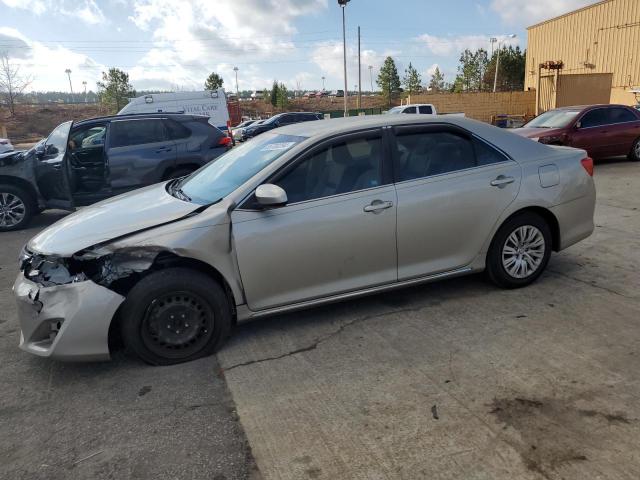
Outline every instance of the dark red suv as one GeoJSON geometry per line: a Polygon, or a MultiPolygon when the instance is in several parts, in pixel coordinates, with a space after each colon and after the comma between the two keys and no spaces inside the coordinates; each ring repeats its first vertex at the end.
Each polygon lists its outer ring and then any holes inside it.
{"type": "Polygon", "coordinates": [[[640,111],[624,105],[594,105],[565,107],[548,111],[535,118],[520,128],[511,130],[515,133],[546,144],[570,146],[586,150],[591,158],[600,158],[627,155],[630,160],[640,161],[640,111]]]}

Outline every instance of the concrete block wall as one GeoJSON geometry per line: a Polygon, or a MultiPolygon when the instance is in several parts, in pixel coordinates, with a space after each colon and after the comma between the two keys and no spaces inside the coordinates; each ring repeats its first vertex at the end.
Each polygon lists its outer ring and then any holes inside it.
{"type": "Polygon", "coordinates": [[[536,98],[535,91],[514,91],[512,92],[500,92],[494,93],[488,92],[466,93],[431,93],[412,96],[411,103],[429,103],[434,104],[437,110],[442,113],[449,113],[464,112],[470,118],[490,123],[494,116],[499,114],[524,115],[532,118],[535,114],[535,104],[536,98]]]}

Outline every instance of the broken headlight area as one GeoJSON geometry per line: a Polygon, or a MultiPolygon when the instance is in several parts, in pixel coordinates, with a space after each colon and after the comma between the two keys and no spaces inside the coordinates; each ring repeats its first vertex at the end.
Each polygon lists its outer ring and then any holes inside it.
{"type": "Polygon", "coordinates": [[[83,271],[76,271],[67,259],[61,257],[36,254],[30,252],[25,248],[21,253],[19,259],[20,265],[20,269],[24,274],[27,279],[44,287],[73,283],[83,281],[88,278],[83,271]]]}
{"type": "Polygon", "coordinates": [[[103,247],[98,250],[86,250],[78,253],[69,258],[36,254],[24,249],[20,256],[20,269],[28,279],[44,287],[73,283],[88,280],[124,295],[140,278],[143,274],[152,268],[160,252],[158,248],[122,248],[113,252],[103,247]]]}

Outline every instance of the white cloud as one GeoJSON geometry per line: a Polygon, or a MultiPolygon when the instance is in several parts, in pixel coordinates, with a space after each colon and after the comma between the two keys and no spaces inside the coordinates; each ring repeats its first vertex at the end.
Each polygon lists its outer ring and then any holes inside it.
{"type": "MultiPolygon", "coordinates": [[[[446,57],[460,53],[467,49],[474,51],[480,48],[490,51],[491,47],[490,38],[492,37],[488,35],[475,35],[453,36],[440,37],[427,34],[418,36],[417,40],[424,43],[428,50],[435,55],[446,57]]],[[[512,45],[514,46],[519,44],[519,38],[509,38],[506,36],[497,36],[498,41],[504,46],[512,45]]]]}
{"type": "Polygon", "coordinates": [[[530,26],[539,22],[571,11],[594,3],[594,0],[536,0],[532,1],[514,0],[492,0],[491,5],[491,9],[498,13],[504,22],[522,27],[530,26]]]}
{"type": "Polygon", "coordinates": [[[100,78],[101,72],[107,68],[86,55],[74,52],[61,46],[49,47],[39,42],[30,40],[15,29],[0,26],[0,44],[10,46],[2,51],[10,57],[11,62],[19,66],[21,74],[31,78],[30,90],[43,91],[47,90],[68,91],[69,87],[68,78],[64,70],[68,68],[72,70],[71,78],[73,87],[76,92],[83,90],[82,82],[87,81],[87,90],[96,89],[96,79],[100,78]],[[57,68],[51,68],[54,64],[57,68]]]}
{"type": "Polygon", "coordinates": [[[105,23],[106,19],[102,11],[95,0],[0,0],[4,4],[9,7],[27,10],[37,15],[42,15],[45,13],[50,13],[54,15],[61,15],[80,20],[90,25],[105,23]]]}
{"type": "MultiPolygon", "coordinates": [[[[339,79],[335,84],[339,85],[343,89],[344,75],[343,44],[338,41],[318,43],[310,55],[312,62],[318,66],[323,75],[328,78],[339,79]]],[[[399,51],[386,50],[382,52],[378,52],[370,49],[363,49],[361,52],[361,61],[362,89],[370,89],[370,75],[368,69],[369,64],[374,67],[372,74],[373,75],[374,89],[378,70],[387,56],[393,57],[399,54],[399,51]]],[[[348,88],[351,91],[358,82],[358,73],[357,52],[356,48],[348,45],[347,48],[347,66],[348,88]]],[[[404,71],[404,64],[400,62],[396,61],[396,66],[401,77],[404,71]]]]}
{"type": "Polygon", "coordinates": [[[200,88],[213,65],[230,65],[226,70],[218,72],[222,74],[226,87],[235,89],[235,76],[232,68],[234,64],[240,67],[239,88],[261,88],[271,83],[272,79],[264,79],[257,66],[266,61],[277,60],[295,55],[297,50],[291,39],[296,32],[292,22],[301,15],[311,15],[327,7],[327,0],[281,0],[277,2],[261,0],[196,0],[181,3],[178,9],[174,0],[134,0],[132,14],[128,19],[139,28],[152,33],[156,46],[143,56],[138,66],[131,71],[132,80],[138,82],[149,82],[155,79],[162,79],[165,83],[178,84],[190,88],[200,88]],[[167,67],[164,72],[154,70],[163,65],[167,67]]]}

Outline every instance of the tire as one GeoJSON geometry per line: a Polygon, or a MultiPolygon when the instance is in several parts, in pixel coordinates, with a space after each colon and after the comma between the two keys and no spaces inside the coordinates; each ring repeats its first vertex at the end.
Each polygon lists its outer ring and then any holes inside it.
{"type": "Polygon", "coordinates": [[[523,212],[508,219],[500,228],[494,236],[487,255],[486,271],[491,281],[502,288],[519,288],[529,285],[539,277],[547,266],[551,254],[552,244],[551,229],[545,220],[540,216],[532,212],[523,212]]]}
{"type": "Polygon", "coordinates": [[[189,175],[195,171],[194,169],[190,168],[180,168],[167,174],[165,180],[170,180],[180,178],[189,175]]]}
{"type": "Polygon", "coordinates": [[[640,136],[634,143],[628,155],[628,159],[632,161],[640,161],[640,136]]]}
{"type": "Polygon", "coordinates": [[[23,188],[14,185],[6,184],[0,184],[0,232],[19,230],[25,228],[29,223],[32,218],[37,212],[37,207],[31,194],[23,188]]]}
{"type": "Polygon", "coordinates": [[[126,350],[152,365],[168,365],[180,363],[211,355],[220,347],[229,336],[232,323],[231,309],[226,295],[222,287],[215,281],[203,273],[188,268],[171,268],[152,273],[141,280],[132,288],[123,304],[121,312],[121,333],[126,350]]]}

